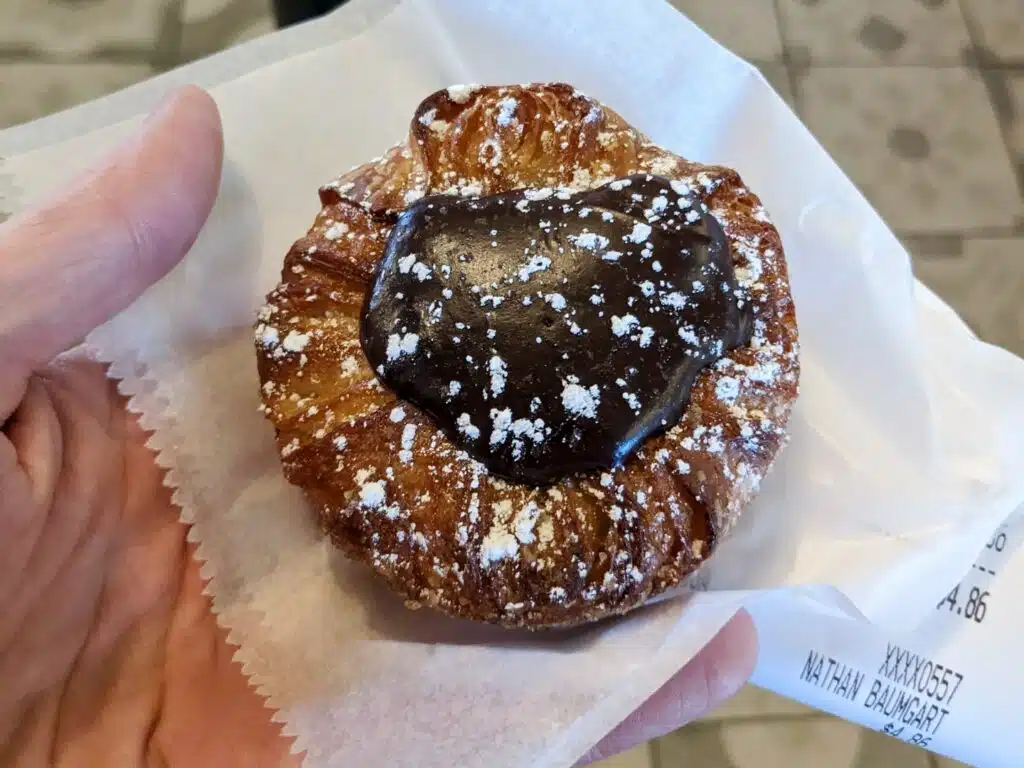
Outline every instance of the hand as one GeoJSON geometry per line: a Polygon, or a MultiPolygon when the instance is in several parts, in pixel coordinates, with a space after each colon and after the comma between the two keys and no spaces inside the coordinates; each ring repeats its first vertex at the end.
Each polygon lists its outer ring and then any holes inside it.
{"type": "Polygon", "coordinates": [[[0,521],[0,766],[73,765],[278,766],[289,763],[289,747],[259,697],[250,690],[211,614],[181,523],[140,427],[101,368],[75,352],[62,355],[171,268],[188,249],[208,215],[217,192],[221,168],[221,128],[216,107],[203,92],[189,88],[165,105],[105,166],[66,189],[47,205],[0,225],[0,521]]]}
{"type": "Polygon", "coordinates": [[[757,639],[753,621],[745,611],[741,611],[695,657],[637,710],[590,751],[578,765],[583,766],[612,756],[669,733],[708,713],[739,692],[753,671],[757,653],[757,639]]]}
{"type": "MultiPolygon", "coordinates": [[[[299,764],[260,697],[248,687],[224,634],[213,619],[190,545],[142,430],[102,368],[74,349],[92,329],[127,306],[180,260],[205,222],[217,193],[222,159],[222,130],[214,103],[199,89],[183,89],[101,168],[81,179],[44,205],[0,226],[0,765],[84,765],[283,766],[299,764]]],[[[587,757],[607,756],[665,732],[705,712],[738,689],[752,668],[756,642],[749,618],[741,614],[681,673],[587,757]]]]}

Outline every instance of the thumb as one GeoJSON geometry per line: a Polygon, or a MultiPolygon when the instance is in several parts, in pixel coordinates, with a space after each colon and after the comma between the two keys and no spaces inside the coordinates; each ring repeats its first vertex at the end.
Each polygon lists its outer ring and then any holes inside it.
{"type": "MultiPolygon", "coordinates": [[[[223,151],[221,122],[213,99],[196,87],[180,90],[146,121],[138,134],[115,152],[101,168],[80,178],[38,208],[0,224],[0,376],[23,378],[79,342],[92,330],[132,303],[146,288],[166,274],[190,248],[212,208],[218,190],[223,151]]],[[[0,391],[9,388],[10,380],[0,383],[0,391]]]]}
{"type": "Polygon", "coordinates": [[[758,647],[756,628],[747,611],[740,611],[685,667],[667,682],[635,712],[609,734],[577,764],[578,768],[620,753],[673,731],[708,713],[738,693],[752,673],[757,659],[758,647]]]}

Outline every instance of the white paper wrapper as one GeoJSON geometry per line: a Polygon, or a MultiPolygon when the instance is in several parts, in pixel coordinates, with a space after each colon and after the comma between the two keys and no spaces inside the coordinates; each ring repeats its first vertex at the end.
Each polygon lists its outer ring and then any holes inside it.
{"type": "MultiPolygon", "coordinates": [[[[556,4],[537,0],[405,0],[398,9],[356,37],[269,66],[214,89],[225,120],[227,157],[221,196],[203,235],[181,267],[91,339],[149,426],[212,582],[216,610],[238,644],[246,671],[277,708],[311,765],[568,766],[690,659],[742,604],[751,606],[765,635],[759,680],[807,699],[798,681],[812,626],[823,631],[821,646],[860,635],[909,637],[971,565],[994,531],[1024,499],[1024,478],[1015,471],[1024,453],[1024,363],[976,341],[961,323],[913,281],[906,253],[859,194],[756,72],[727,53],[661,1],[567,0],[556,4]],[[277,280],[283,254],[313,219],[317,186],[398,140],[420,98],[456,82],[520,82],[566,80],[613,107],[664,146],[693,159],[733,166],[763,199],[786,243],[802,339],[803,391],[792,424],[793,440],[757,501],[701,578],[705,590],[689,600],[665,601],[616,624],[538,638],[408,612],[368,574],[334,554],[308,521],[300,494],[283,482],[269,427],[259,415],[251,323],[264,294],[277,280]]],[[[6,169],[29,194],[44,192],[131,132],[132,120],[11,158],[6,169]]]]}

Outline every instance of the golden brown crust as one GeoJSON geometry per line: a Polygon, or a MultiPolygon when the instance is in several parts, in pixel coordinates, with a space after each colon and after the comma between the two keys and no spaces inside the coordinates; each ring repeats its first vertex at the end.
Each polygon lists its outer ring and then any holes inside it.
{"type": "Polygon", "coordinates": [[[322,209],[311,229],[287,254],[281,281],[261,313],[256,336],[265,413],[275,426],[285,474],[312,499],[333,542],[352,557],[370,564],[413,604],[424,604],[459,617],[530,628],[572,625],[631,610],[677,584],[704,562],[750,500],[786,440],[786,426],[798,386],[797,328],[781,241],[760,203],[733,170],[688,162],[657,146],[612,111],[564,84],[503,87],[455,87],[432,95],[416,110],[407,140],[321,189],[322,209]],[[618,177],[645,172],[660,175],[693,188],[723,225],[732,247],[743,299],[753,303],[756,321],[752,344],[731,353],[700,375],[682,419],[664,434],[650,439],[619,471],[572,477],[547,490],[497,480],[457,448],[409,403],[401,403],[378,382],[359,345],[359,317],[365,290],[398,211],[425,194],[488,195],[524,187],[590,188],[618,177]]]}

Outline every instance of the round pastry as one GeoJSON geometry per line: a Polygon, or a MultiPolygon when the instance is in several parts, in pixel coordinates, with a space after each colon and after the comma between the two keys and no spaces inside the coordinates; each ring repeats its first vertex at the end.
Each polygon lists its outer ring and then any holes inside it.
{"type": "Polygon", "coordinates": [[[782,245],[761,204],[731,169],[688,162],[651,142],[607,107],[563,83],[501,87],[457,86],[437,92],[419,104],[405,141],[319,190],[323,210],[286,257],[281,281],[260,313],[255,333],[264,412],[275,427],[285,476],[310,497],[331,540],[347,555],[370,565],[415,607],[426,605],[455,616],[513,627],[563,627],[627,612],[679,583],[706,560],[739,517],[787,439],[786,425],[798,390],[797,328],[782,245]]]}

